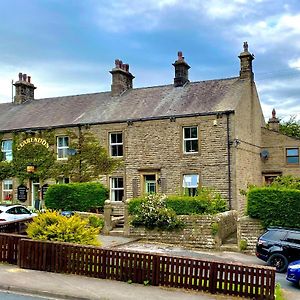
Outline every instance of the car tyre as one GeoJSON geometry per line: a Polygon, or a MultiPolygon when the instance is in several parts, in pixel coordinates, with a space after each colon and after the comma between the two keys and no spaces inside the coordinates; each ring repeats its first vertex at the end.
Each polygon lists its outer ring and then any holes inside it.
{"type": "Polygon", "coordinates": [[[275,253],[271,255],[268,261],[268,264],[271,266],[275,267],[277,272],[282,273],[286,270],[288,265],[288,261],[286,257],[283,255],[279,253],[275,253]]]}

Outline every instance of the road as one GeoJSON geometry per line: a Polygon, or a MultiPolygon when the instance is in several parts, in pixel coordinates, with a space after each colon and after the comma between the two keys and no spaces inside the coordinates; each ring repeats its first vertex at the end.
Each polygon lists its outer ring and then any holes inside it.
{"type": "Polygon", "coordinates": [[[58,298],[52,298],[46,297],[48,298],[32,295],[26,295],[15,293],[14,293],[7,291],[0,291],[0,299],[3,300],[43,300],[47,299],[49,300],[53,299],[54,300],[58,300],[58,298]]]}

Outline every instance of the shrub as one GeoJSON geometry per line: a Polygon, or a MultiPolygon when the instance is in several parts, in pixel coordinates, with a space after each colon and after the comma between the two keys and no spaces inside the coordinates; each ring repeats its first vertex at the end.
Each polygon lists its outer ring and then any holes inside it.
{"type": "Polygon", "coordinates": [[[283,188],[296,189],[300,190],[300,178],[289,175],[285,176],[279,176],[276,178],[274,180],[270,185],[270,187],[279,188],[283,188]]]}
{"type": "Polygon", "coordinates": [[[239,246],[240,250],[241,251],[245,251],[247,249],[248,245],[248,244],[247,240],[240,240],[239,246]]]}
{"type": "Polygon", "coordinates": [[[296,228],[300,228],[300,220],[299,216],[300,212],[300,191],[295,189],[289,189],[283,188],[279,189],[270,187],[265,187],[261,188],[254,188],[250,190],[248,194],[248,198],[247,211],[250,217],[260,219],[264,227],[273,226],[292,227],[296,228]]]}
{"type": "Polygon", "coordinates": [[[104,205],[104,201],[108,198],[108,189],[99,183],[72,183],[70,184],[65,184],[53,185],[49,187],[46,193],[45,198],[45,204],[48,209],[63,210],[88,211],[95,209],[103,209],[104,205]]]}
{"type": "Polygon", "coordinates": [[[46,211],[45,213],[41,213],[28,225],[27,232],[28,236],[33,239],[37,240],[41,240],[56,241],[65,242],[88,245],[100,245],[100,242],[96,239],[99,233],[99,229],[89,226],[88,222],[87,220],[83,220],[77,215],[72,216],[67,218],[68,217],[61,216],[58,212],[54,211],[46,211]]]}
{"type": "Polygon", "coordinates": [[[166,207],[164,196],[160,195],[156,195],[150,194],[145,199],[141,200],[141,203],[139,209],[134,211],[136,212],[133,215],[132,222],[133,226],[144,226],[149,229],[153,229],[155,228],[162,229],[171,230],[182,227],[183,225],[181,221],[177,219],[176,213],[171,209],[166,207]]]}
{"type": "MultiPolygon", "coordinates": [[[[198,195],[193,197],[189,196],[181,195],[175,195],[167,196],[165,200],[166,207],[174,210],[177,215],[205,214],[213,214],[226,211],[227,207],[227,203],[220,194],[210,189],[204,188],[198,191],[198,195]]],[[[128,208],[129,214],[136,214],[139,210],[144,198],[136,198],[129,201],[128,208]]]]}
{"type": "Polygon", "coordinates": [[[100,231],[104,226],[104,220],[100,217],[94,216],[96,215],[92,215],[88,218],[89,224],[91,227],[98,228],[100,231]]]}

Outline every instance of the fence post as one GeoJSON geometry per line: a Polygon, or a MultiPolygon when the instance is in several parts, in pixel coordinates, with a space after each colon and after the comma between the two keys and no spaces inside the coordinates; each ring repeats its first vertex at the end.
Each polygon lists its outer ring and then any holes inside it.
{"type": "Polygon", "coordinates": [[[213,294],[215,294],[217,289],[217,279],[218,281],[217,274],[217,263],[215,262],[211,262],[210,267],[209,284],[209,292],[213,294]]]}
{"type": "Polygon", "coordinates": [[[154,286],[158,286],[160,282],[159,281],[160,266],[160,262],[159,257],[158,255],[153,255],[152,266],[152,285],[154,286]]]}

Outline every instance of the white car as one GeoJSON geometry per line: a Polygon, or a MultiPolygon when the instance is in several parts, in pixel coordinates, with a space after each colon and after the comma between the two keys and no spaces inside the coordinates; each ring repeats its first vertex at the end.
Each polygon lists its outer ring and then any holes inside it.
{"type": "Polygon", "coordinates": [[[0,208],[0,223],[5,222],[7,222],[19,220],[32,218],[36,216],[38,215],[36,213],[32,213],[25,207],[21,205],[13,205],[5,206],[1,205],[0,208]]]}

